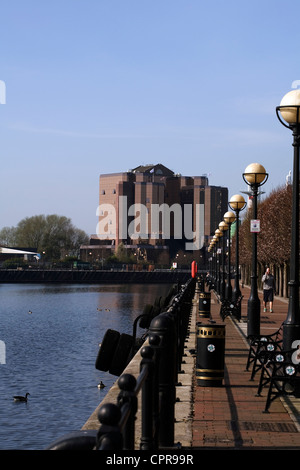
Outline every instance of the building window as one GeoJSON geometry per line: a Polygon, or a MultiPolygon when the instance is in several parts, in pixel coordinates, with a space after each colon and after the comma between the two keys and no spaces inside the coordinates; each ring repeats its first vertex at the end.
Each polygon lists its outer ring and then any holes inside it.
{"type": "Polygon", "coordinates": [[[101,191],[101,195],[105,195],[105,190],[103,188],[101,191]]]}

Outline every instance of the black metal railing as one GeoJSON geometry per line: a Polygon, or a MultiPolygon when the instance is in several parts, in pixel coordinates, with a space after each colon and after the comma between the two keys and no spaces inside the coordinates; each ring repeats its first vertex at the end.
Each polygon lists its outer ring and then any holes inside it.
{"type": "Polygon", "coordinates": [[[147,341],[140,350],[141,358],[139,374],[137,378],[125,372],[118,378],[119,394],[116,403],[105,403],[99,408],[98,417],[100,425],[98,430],[80,431],[63,436],[49,446],[46,450],[73,450],[77,449],[96,450],[133,450],[138,446],[140,450],[153,450],[173,447],[175,435],[175,410],[177,378],[181,368],[185,339],[187,335],[192,303],[195,291],[196,282],[195,278],[190,278],[170,301],[165,312],[161,313],[152,319],[148,332],[147,341]],[[138,406],[138,397],[141,397],[141,428],[139,440],[139,444],[136,444],[136,418],[138,406]]]}

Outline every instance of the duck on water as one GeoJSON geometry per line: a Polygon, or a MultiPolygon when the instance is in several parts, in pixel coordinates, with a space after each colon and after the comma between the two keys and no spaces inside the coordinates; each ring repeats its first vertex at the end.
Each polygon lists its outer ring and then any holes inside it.
{"type": "Polygon", "coordinates": [[[13,398],[15,402],[27,402],[27,397],[31,394],[27,393],[26,394],[25,396],[14,396],[13,398]]]}

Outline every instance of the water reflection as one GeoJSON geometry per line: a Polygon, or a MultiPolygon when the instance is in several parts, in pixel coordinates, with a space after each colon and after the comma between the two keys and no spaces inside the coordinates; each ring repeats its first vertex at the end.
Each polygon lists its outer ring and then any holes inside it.
{"type": "Polygon", "coordinates": [[[152,303],[157,296],[166,295],[170,285],[38,285],[13,284],[0,286],[0,339],[6,344],[6,364],[0,364],[0,449],[42,449],[55,439],[68,432],[80,429],[115,381],[117,377],[96,370],[94,366],[99,345],[108,327],[123,333],[132,334],[133,321],[142,311],[145,304],[152,303]],[[25,395],[26,391],[30,393],[27,403],[14,403],[13,395],[25,395]],[[98,389],[97,386],[101,379],[106,385],[105,389],[98,389]]]}

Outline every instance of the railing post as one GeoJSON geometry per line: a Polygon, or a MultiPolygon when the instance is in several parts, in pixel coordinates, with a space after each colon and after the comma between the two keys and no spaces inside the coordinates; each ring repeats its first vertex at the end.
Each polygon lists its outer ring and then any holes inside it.
{"type": "Polygon", "coordinates": [[[154,359],[153,382],[153,415],[154,437],[154,448],[158,450],[159,444],[159,350],[160,338],[158,335],[154,335],[150,333],[149,336],[149,342],[154,352],[154,359]]]}
{"type": "Polygon", "coordinates": [[[159,447],[171,447],[174,445],[175,397],[176,363],[176,345],[177,339],[175,333],[175,322],[171,315],[167,313],[162,313],[153,319],[150,325],[149,333],[160,337],[160,341],[158,355],[158,377],[159,399],[159,428],[158,439],[159,447]]]}
{"type": "Polygon", "coordinates": [[[144,371],[145,367],[147,371],[145,380],[143,381],[141,406],[142,412],[142,428],[140,444],[140,450],[152,450],[155,448],[154,435],[154,412],[155,394],[158,391],[154,389],[154,360],[153,362],[154,351],[151,346],[144,346],[141,351],[142,360],[140,366],[140,371],[144,371]]]}
{"type": "Polygon", "coordinates": [[[97,441],[96,448],[99,450],[122,450],[122,435],[119,426],[119,422],[121,417],[121,413],[119,408],[116,404],[108,403],[101,406],[99,410],[98,417],[100,423],[100,427],[97,436],[97,441]]]}
{"type": "Polygon", "coordinates": [[[118,397],[118,405],[122,411],[123,406],[128,406],[127,414],[128,412],[128,417],[124,414],[125,425],[121,426],[123,437],[123,450],[134,450],[135,440],[135,417],[137,410],[137,399],[135,391],[136,381],[135,377],[130,374],[122,374],[118,380],[118,385],[120,389],[120,393],[118,397]]]}
{"type": "Polygon", "coordinates": [[[184,347],[185,341],[189,326],[189,322],[191,307],[196,285],[196,279],[191,279],[191,281],[187,283],[176,308],[172,310],[176,316],[176,324],[177,328],[176,332],[177,342],[177,371],[179,372],[181,369],[182,358],[184,353],[184,347]]]}

